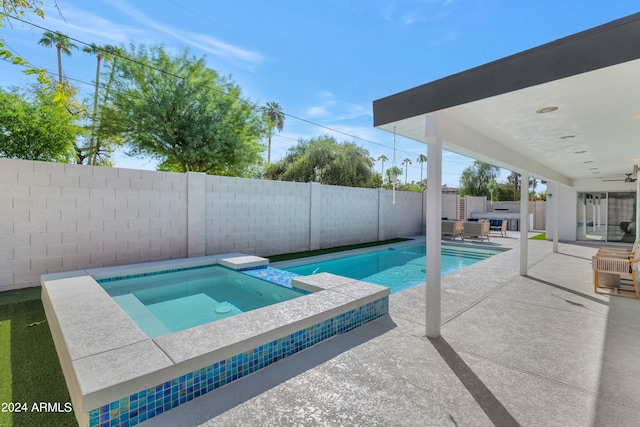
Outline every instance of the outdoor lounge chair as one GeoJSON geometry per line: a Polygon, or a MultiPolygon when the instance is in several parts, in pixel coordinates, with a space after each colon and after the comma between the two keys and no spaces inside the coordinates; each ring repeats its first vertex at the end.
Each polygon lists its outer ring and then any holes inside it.
{"type": "Polygon", "coordinates": [[[480,238],[481,242],[485,236],[489,241],[490,233],[490,225],[489,221],[485,220],[480,220],[476,222],[463,222],[463,240],[466,240],[468,238],[480,238]]]}
{"type": "Polygon", "coordinates": [[[611,247],[602,247],[598,249],[598,254],[605,256],[609,256],[627,258],[627,259],[634,258],[638,258],[639,251],[640,247],[640,240],[636,240],[631,250],[628,249],[611,247]]]}
{"type": "Polygon", "coordinates": [[[462,221],[454,220],[442,220],[441,233],[442,236],[451,236],[455,239],[457,237],[462,237],[462,225],[463,225],[462,221]]]}
{"type": "Polygon", "coordinates": [[[622,256],[618,256],[605,252],[598,252],[592,259],[592,266],[594,273],[594,292],[598,294],[631,298],[640,299],[640,295],[637,282],[638,268],[638,257],[632,258],[627,258],[622,256]],[[630,294],[621,294],[623,292],[630,294]]]}
{"type": "Polygon", "coordinates": [[[508,223],[507,219],[490,219],[490,231],[493,232],[499,233],[501,237],[506,237],[507,221],[508,223]]]}

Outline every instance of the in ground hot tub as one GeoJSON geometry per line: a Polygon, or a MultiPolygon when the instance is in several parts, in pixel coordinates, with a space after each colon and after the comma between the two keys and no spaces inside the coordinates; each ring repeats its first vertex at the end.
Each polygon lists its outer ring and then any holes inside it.
{"type": "MultiPolygon", "coordinates": [[[[275,288],[283,300],[270,305],[178,331],[149,336],[102,287],[97,281],[105,283],[116,277],[159,276],[168,272],[208,269],[219,264],[237,270],[249,269],[254,273],[266,268],[267,260],[240,254],[223,255],[45,275],[41,277],[43,303],[78,422],[82,426],[133,426],[335,335],[351,330],[388,312],[389,288],[329,274],[293,277],[288,287],[275,288]],[[306,293],[290,300],[284,299],[285,291],[306,293]]],[[[210,296],[215,303],[204,300],[209,308],[225,310],[224,302],[210,296]]]]}

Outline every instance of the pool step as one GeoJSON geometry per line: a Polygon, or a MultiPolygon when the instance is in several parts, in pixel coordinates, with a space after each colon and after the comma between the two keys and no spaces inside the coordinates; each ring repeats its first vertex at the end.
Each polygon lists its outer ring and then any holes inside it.
{"type": "Polygon", "coordinates": [[[234,270],[245,270],[266,268],[269,262],[268,259],[256,256],[249,255],[245,256],[241,256],[221,259],[217,262],[226,267],[230,268],[234,270]]]}
{"type": "Polygon", "coordinates": [[[141,301],[132,294],[127,294],[113,297],[113,298],[120,306],[136,323],[151,338],[163,335],[171,332],[141,301]]]}

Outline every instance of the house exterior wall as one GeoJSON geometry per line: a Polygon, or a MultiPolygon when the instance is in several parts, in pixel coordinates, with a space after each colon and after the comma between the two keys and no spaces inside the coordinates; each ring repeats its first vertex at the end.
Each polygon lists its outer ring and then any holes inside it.
{"type": "Polygon", "coordinates": [[[575,182],[573,187],[569,187],[564,185],[549,182],[547,192],[555,195],[547,199],[549,203],[546,213],[547,235],[548,240],[553,238],[553,198],[558,196],[559,207],[558,240],[574,241],[577,239],[578,203],[577,197],[579,192],[636,192],[636,183],[630,183],[610,181],[592,180],[580,180],[575,182]]]}
{"type": "Polygon", "coordinates": [[[420,234],[424,226],[423,193],[396,192],[396,205],[392,204],[391,191],[252,179],[138,170],[6,159],[0,159],[0,291],[39,285],[41,274],[232,252],[240,252],[264,256],[420,234]]]}

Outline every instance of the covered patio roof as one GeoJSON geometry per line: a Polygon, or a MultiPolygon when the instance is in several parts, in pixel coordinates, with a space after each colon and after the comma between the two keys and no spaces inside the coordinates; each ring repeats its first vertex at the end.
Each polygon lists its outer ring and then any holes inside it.
{"type": "MultiPolygon", "coordinates": [[[[405,137],[428,144],[427,180],[427,272],[440,271],[442,153],[445,149],[521,173],[523,183],[531,176],[572,187],[581,182],[602,184],[593,178],[623,180],[626,174],[637,174],[635,166],[640,160],[640,146],[636,139],[640,131],[640,13],[638,13],[472,69],[377,100],[373,102],[374,126],[405,137]]],[[[439,274],[426,274],[426,335],[433,339],[440,335],[441,313],[441,279],[439,274]]],[[[521,231],[520,254],[520,275],[527,276],[528,189],[522,185],[520,199],[521,231]]],[[[554,253],[558,250],[559,195],[552,199],[554,253]]],[[[636,198],[636,236],[640,237],[640,198],[636,198]]],[[[640,194],[640,179],[632,187],[640,194]]]]}
{"type": "Polygon", "coordinates": [[[640,160],[640,145],[637,141],[640,128],[640,12],[568,37],[429,83],[374,101],[373,106],[374,126],[417,141],[428,142],[425,130],[426,116],[430,114],[436,117],[444,149],[485,161],[516,171],[527,170],[536,177],[572,186],[576,180],[600,179],[623,179],[640,160]],[[544,113],[537,112],[546,107],[558,107],[555,111],[544,113]]]}

